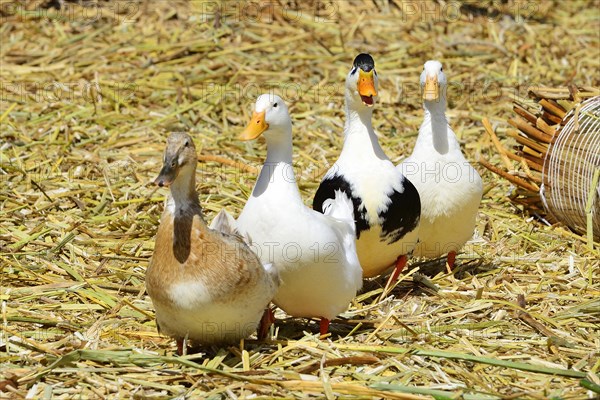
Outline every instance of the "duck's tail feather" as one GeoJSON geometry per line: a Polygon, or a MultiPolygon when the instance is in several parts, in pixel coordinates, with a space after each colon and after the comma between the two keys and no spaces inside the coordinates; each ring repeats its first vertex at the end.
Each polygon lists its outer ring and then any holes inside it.
{"type": "Polygon", "coordinates": [[[235,236],[239,238],[248,245],[252,245],[252,241],[249,235],[245,233],[240,231],[237,225],[237,221],[235,219],[232,215],[228,213],[226,209],[222,209],[214,218],[209,226],[209,228],[220,232],[229,235],[235,236]]]}
{"type": "Polygon", "coordinates": [[[264,263],[263,266],[271,280],[274,284],[277,289],[281,284],[281,278],[278,269],[271,263],[264,263]]]}
{"type": "Polygon", "coordinates": [[[353,267],[352,270],[356,275],[353,280],[358,285],[355,290],[359,290],[362,285],[362,271],[356,250],[356,233],[354,217],[354,207],[352,202],[346,193],[340,190],[335,190],[335,199],[328,199],[324,201],[323,206],[324,214],[331,218],[332,225],[337,232],[342,241],[344,249],[344,253],[347,263],[353,267]]]}
{"type": "Polygon", "coordinates": [[[329,198],[323,202],[323,208],[324,214],[329,216],[338,221],[348,225],[348,229],[352,230],[352,235],[355,235],[354,208],[353,203],[346,193],[340,190],[335,190],[335,198],[333,199],[329,198]]]}
{"type": "Polygon", "coordinates": [[[226,209],[221,209],[218,213],[214,218],[210,224],[209,228],[228,234],[238,234],[236,225],[237,225],[235,218],[230,214],[228,213],[226,209]]]}

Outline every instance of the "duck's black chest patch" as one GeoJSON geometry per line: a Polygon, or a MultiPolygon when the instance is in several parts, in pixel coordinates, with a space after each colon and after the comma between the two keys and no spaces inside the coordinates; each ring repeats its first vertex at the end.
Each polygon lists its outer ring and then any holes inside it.
{"type": "Polygon", "coordinates": [[[367,210],[363,207],[359,210],[362,200],[359,196],[352,192],[350,183],[341,176],[339,175],[334,175],[333,177],[323,180],[320,185],[315,195],[313,202],[313,210],[323,213],[323,204],[326,199],[335,199],[335,190],[343,191],[352,200],[354,211],[354,216],[356,231],[356,237],[359,238],[362,231],[367,231],[370,227],[367,218],[367,210]]]}
{"type": "Polygon", "coordinates": [[[393,243],[401,239],[408,233],[414,230],[418,225],[420,218],[421,208],[420,197],[416,188],[409,180],[403,177],[403,183],[404,191],[401,193],[395,190],[390,196],[391,203],[387,209],[378,214],[382,221],[382,236],[387,243],[393,243]]]}

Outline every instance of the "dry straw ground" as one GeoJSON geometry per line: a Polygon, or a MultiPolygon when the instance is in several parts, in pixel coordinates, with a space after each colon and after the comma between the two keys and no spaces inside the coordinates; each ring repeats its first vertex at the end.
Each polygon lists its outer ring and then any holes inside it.
{"type": "Polygon", "coordinates": [[[335,160],[342,144],[343,82],[355,54],[365,50],[375,55],[381,95],[373,121],[387,153],[397,163],[411,150],[422,115],[417,83],[425,59],[440,58],[450,79],[449,117],[469,159],[475,163],[479,155],[500,162],[480,122],[486,115],[506,147],[514,143],[505,135],[513,97],[525,95],[529,85],[559,86],[571,82],[598,87],[600,76],[600,6],[599,2],[435,1],[380,0],[360,2],[327,1],[258,3],[145,1],[81,2],[44,1],[2,2],[1,47],[0,291],[2,333],[0,337],[0,390],[6,398],[271,398],[338,397],[353,398],[595,398],[600,389],[600,297],[599,244],[590,249],[584,239],[559,226],[547,226],[506,201],[512,186],[480,168],[486,187],[474,239],[459,259],[460,269],[449,277],[439,265],[412,260],[413,267],[385,300],[378,301],[384,280],[369,281],[348,312],[334,322],[330,339],[318,340],[316,323],[278,315],[274,340],[259,343],[251,339],[236,348],[204,349],[198,354],[175,358],[173,341],[157,334],[151,304],[144,290],[144,277],[166,191],[149,185],[160,169],[162,149],[169,131],[191,132],[204,159],[198,167],[198,187],[208,220],[224,206],[237,215],[248,196],[265,153],[264,142],[240,143],[234,138],[249,117],[250,105],[259,93],[273,90],[286,98],[293,114],[295,159],[301,191],[308,204],[324,170],[335,160]],[[61,11],[46,6],[63,3],[61,11]]]}

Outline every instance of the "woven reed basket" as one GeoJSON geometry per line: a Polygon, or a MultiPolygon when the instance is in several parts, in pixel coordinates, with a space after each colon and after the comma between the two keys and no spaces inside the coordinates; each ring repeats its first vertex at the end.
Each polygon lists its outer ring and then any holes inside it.
{"type": "Polygon", "coordinates": [[[600,241],[600,89],[572,86],[567,88],[530,88],[529,95],[532,100],[520,99],[514,101],[513,110],[517,115],[507,121],[516,129],[507,129],[507,135],[515,139],[518,144],[511,151],[504,148],[486,118],[482,121],[499,154],[505,169],[491,164],[483,159],[479,160],[482,165],[513,183],[516,187],[510,197],[513,202],[523,205],[532,214],[551,222],[562,222],[575,232],[588,237],[588,241],[600,241]]]}

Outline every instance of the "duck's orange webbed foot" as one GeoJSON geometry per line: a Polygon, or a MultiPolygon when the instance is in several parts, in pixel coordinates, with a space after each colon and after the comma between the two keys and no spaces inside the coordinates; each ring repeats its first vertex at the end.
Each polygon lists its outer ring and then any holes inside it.
{"type": "Polygon", "coordinates": [[[457,253],[454,251],[450,251],[447,256],[447,263],[448,273],[451,273],[453,270],[455,265],[455,261],[457,253]]]}
{"type": "Polygon", "coordinates": [[[270,326],[275,322],[275,318],[273,310],[269,307],[267,307],[264,312],[261,318],[257,332],[257,337],[260,341],[266,339],[269,331],[270,326]]]}
{"type": "Polygon", "coordinates": [[[393,275],[391,279],[391,283],[397,281],[402,271],[403,270],[407,263],[407,257],[406,255],[402,255],[397,259],[396,264],[396,266],[394,270],[393,275]]]}
{"type": "Polygon", "coordinates": [[[321,337],[327,334],[328,332],[329,327],[330,323],[330,320],[325,318],[321,318],[320,321],[320,335],[321,337]]]}

